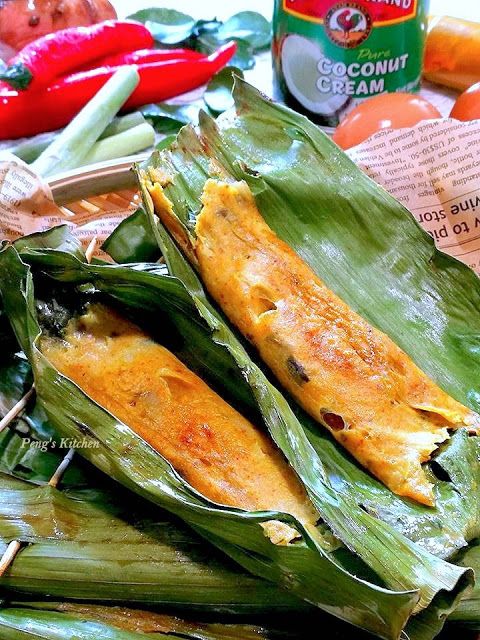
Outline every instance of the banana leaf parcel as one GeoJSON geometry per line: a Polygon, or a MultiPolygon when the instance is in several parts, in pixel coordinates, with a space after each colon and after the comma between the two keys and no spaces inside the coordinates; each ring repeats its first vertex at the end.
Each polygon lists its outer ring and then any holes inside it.
{"type": "MultiPolygon", "coordinates": [[[[199,309],[210,308],[197,277],[154,214],[148,186],[160,182],[176,219],[170,227],[188,257],[188,242],[194,235],[194,220],[202,208],[201,197],[207,178],[245,180],[253,192],[262,215],[274,231],[304,258],[333,290],[374,325],[392,337],[439,386],[478,413],[479,407],[479,377],[471,374],[480,369],[480,283],[474,273],[459,262],[437,251],[431,238],[421,230],[407,210],[366,177],[317,128],[302,117],[263,98],[256,90],[239,80],[235,94],[236,114],[217,123],[205,115],[201,118],[199,134],[186,127],[170,149],[153,156],[140,173],[145,209],[150,219],[152,237],[156,237],[171,273],[180,277],[197,301],[199,309]]],[[[290,458],[282,437],[295,434],[295,446],[305,443],[304,458],[314,467],[317,460],[334,487],[348,495],[362,509],[440,557],[450,558],[478,534],[479,502],[478,497],[479,439],[460,432],[441,449],[429,467],[435,483],[436,507],[429,510],[396,497],[360,469],[323,434],[302,411],[293,405],[301,428],[290,419],[282,434],[275,433],[275,425],[267,420],[271,433],[313,495],[314,483],[299,466],[299,458],[290,458]],[[457,502],[455,492],[447,495],[468,466],[473,474],[463,499],[457,502]]],[[[331,510],[324,504],[318,509],[335,534],[368,563],[390,587],[398,580],[405,586],[408,571],[387,554],[395,545],[383,538],[387,551],[384,557],[368,552],[365,531],[339,522],[338,510],[331,510]]],[[[227,327],[219,314],[211,323],[212,331],[227,327]]],[[[366,529],[374,532],[377,544],[382,535],[371,521],[366,529]]],[[[220,339],[232,346],[236,337],[223,334],[220,339]]],[[[113,238],[108,247],[116,249],[113,238]]]]}
{"type": "MultiPolygon", "coordinates": [[[[76,299],[85,296],[107,298],[137,317],[149,317],[149,325],[163,330],[159,333],[169,340],[182,358],[217,385],[226,381],[225,394],[235,394],[239,404],[249,397],[249,411],[255,410],[254,397],[240,370],[221,342],[212,339],[211,329],[198,312],[196,302],[177,278],[164,275],[164,269],[150,265],[131,267],[87,264],[70,254],[53,250],[22,248],[6,247],[1,254],[2,299],[15,332],[32,365],[39,400],[59,433],[64,437],[87,436],[98,442],[98,447],[79,450],[107,474],[179,516],[198,532],[253,573],[278,583],[304,599],[336,615],[385,637],[397,637],[418,603],[420,588],[400,591],[385,588],[383,581],[358,557],[341,544],[321,522],[313,535],[287,514],[242,512],[210,503],[184,483],[163,458],[118,420],[83,394],[80,389],[54,370],[36,346],[41,331],[35,304],[36,286],[44,298],[46,290],[55,299],[55,288],[72,290],[76,299]],[[276,546],[266,538],[260,525],[273,519],[285,522],[301,531],[302,539],[286,546],[276,546]]],[[[430,637],[436,633],[445,616],[457,603],[470,579],[467,571],[436,557],[378,519],[379,531],[386,530],[393,544],[401,543],[395,551],[403,562],[416,562],[417,584],[407,575],[410,585],[421,587],[429,603],[417,620],[427,614],[430,637]]],[[[238,343],[238,352],[250,370],[274,397],[278,407],[292,419],[287,402],[271,386],[238,343]]],[[[321,486],[327,497],[341,507],[343,498],[326,484],[321,486]]],[[[354,517],[349,516],[358,530],[354,517]]]]}
{"type": "MultiPolygon", "coordinates": [[[[177,520],[109,480],[79,456],[74,456],[57,489],[48,482],[67,453],[38,404],[32,401],[18,420],[0,434],[0,556],[11,540],[19,540],[24,546],[9,569],[0,579],[0,598],[54,597],[75,600],[123,602],[187,608],[190,616],[193,611],[212,613],[219,612],[238,615],[288,610],[305,610],[303,603],[268,582],[254,577],[230,561],[177,520]]],[[[22,397],[31,385],[32,377],[28,361],[18,350],[17,342],[4,315],[0,314],[0,338],[3,356],[0,366],[0,418],[22,397]]]]}

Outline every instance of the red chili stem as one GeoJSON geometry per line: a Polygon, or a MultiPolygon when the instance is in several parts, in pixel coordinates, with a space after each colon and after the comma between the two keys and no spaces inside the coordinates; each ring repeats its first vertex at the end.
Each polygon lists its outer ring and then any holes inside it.
{"type": "MultiPolygon", "coordinates": [[[[4,91],[0,92],[0,139],[7,139],[33,135],[65,126],[98,91],[113,74],[118,67],[102,68],[74,74],[61,79],[45,89],[35,92],[25,92],[4,91]]],[[[141,81],[121,110],[127,111],[145,104],[163,101],[201,86],[208,82],[212,76],[225,66],[235,53],[236,44],[232,42],[222,47],[211,55],[197,60],[169,60],[162,62],[136,65],[141,81]]]]}
{"type": "Polygon", "coordinates": [[[22,90],[27,88],[34,89],[47,85],[58,78],[74,71],[98,58],[152,46],[153,38],[149,30],[142,24],[132,21],[116,21],[110,20],[86,27],[77,27],[60,30],[42,37],[28,44],[9,61],[7,70],[0,75],[0,80],[4,80],[7,84],[16,89],[22,90]]]}

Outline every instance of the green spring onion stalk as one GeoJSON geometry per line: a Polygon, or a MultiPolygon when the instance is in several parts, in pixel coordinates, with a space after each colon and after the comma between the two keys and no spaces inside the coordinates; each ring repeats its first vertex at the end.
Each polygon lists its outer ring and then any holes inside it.
{"type": "MultiPolygon", "coordinates": [[[[6,150],[28,163],[33,163],[48,146],[61,135],[63,130],[50,132],[39,134],[31,138],[25,139],[6,150]]],[[[116,135],[146,122],[141,112],[135,111],[124,116],[116,117],[106,128],[100,136],[99,140],[116,135]]]]}
{"type": "Polygon", "coordinates": [[[138,84],[140,76],[134,67],[122,67],[114,74],[63,131],[37,159],[32,165],[32,169],[44,177],[82,165],[83,158],[89,153],[93,144],[97,140],[138,84]]]}
{"type": "Polygon", "coordinates": [[[134,112],[121,116],[115,117],[112,122],[108,125],[100,136],[98,140],[101,140],[108,137],[116,135],[146,122],[146,121],[143,115],[140,111],[134,111],[134,112]]]}
{"type": "Polygon", "coordinates": [[[54,132],[48,132],[39,134],[31,138],[28,138],[6,149],[9,152],[28,163],[35,161],[39,156],[61,133],[56,131],[54,132]]]}
{"type": "Polygon", "coordinates": [[[155,132],[152,126],[146,122],[144,123],[112,136],[110,136],[96,142],[86,156],[80,159],[78,166],[82,166],[126,156],[151,147],[155,141],[155,132]]]}

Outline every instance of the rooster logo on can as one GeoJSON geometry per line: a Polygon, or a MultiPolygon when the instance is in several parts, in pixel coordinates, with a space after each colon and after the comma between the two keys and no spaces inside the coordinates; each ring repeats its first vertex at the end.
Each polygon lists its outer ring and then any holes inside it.
{"type": "Polygon", "coordinates": [[[341,47],[350,49],[358,46],[368,38],[372,28],[372,21],[370,16],[366,9],[354,2],[341,2],[334,5],[325,16],[325,26],[326,34],[332,42],[341,47]]]}

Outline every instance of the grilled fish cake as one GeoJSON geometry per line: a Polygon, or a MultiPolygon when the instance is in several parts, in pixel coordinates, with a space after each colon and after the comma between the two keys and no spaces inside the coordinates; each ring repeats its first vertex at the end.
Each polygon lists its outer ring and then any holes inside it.
{"type": "MultiPolygon", "coordinates": [[[[41,351],[57,369],[74,382],[89,396],[123,422],[170,462],[177,472],[202,494],[215,502],[248,510],[277,510],[291,514],[304,524],[314,524],[318,518],[294,472],[268,436],[253,425],[226,402],[172,353],[151,339],[138,327],[104,305],[90,305],[87,313],[69,322],[61,338],[44,337],[41,342],[41,351]]],[[[268,529],[274,542],[287,542],[297,533],[279,522],[268,529]]]]}
{"type": "Polygon", "coordinates": [[[479,416],[443,392],[389,337],[370,325],[329,289],[305,262],[271,230],[258,211],[253,196],[245,183],[229,183],[207,180],[202,197],[203,207],[196,221],[196,236],[190,248],[173,223],[174,212],[159,183],[147,184],[157,212],[195,264],[209,292],[229,318],[255,347],[282,384],[311,416],[326,426],[337,440],[365,467],[395,493],[428,505],[434,504],[432,487],[421,465],[428,460],[438,445],[449,437],[448,430],[463,427],[475,430],[480,426],[479,416]]]}

